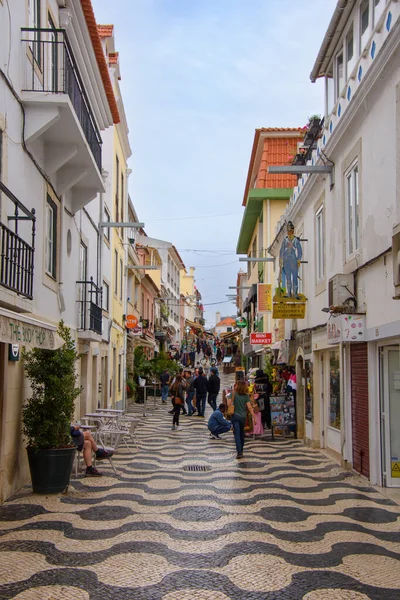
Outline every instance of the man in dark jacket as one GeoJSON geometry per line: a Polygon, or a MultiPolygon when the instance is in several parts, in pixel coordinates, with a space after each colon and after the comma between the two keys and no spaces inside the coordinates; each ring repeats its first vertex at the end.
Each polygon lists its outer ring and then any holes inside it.
{"type": "Polygon", "coordinates": [[[165,404],[167,403],[168,394],[169,390],[170,376],[167,370],[165,369],[161,375],[160,377],[161,389],[162,403],[165,404]]]}
{"type": "Polygon", "coordinates": [[[259,394],[259,398],[258,402],[262,418],[263,425],[269,429],[271,429],[271,417],[270,400],[270,396],[272,392],[272,385],[270,382],[268,375],[261,369],[256,370],[256,375],[255,379],[256,389],[259,394]]]}
{"type": "Polygon", "coordinates": [[[198,370],[198,375],[195,379],[193,385],[195,390],[197,411],[198,411],[198,417],[204,417],[205,410],[206,398],[208,390],[208,381],[201,366],[198,370]]]}
{"type": "Polygon", "coordinates": [[[220,379],[214,366],[211,370],[211,374],[208,380],[208,402],[212,409],[216,412],[216,406],[217,406],[216,402],[218,394],[220,390],[220,379]]]}

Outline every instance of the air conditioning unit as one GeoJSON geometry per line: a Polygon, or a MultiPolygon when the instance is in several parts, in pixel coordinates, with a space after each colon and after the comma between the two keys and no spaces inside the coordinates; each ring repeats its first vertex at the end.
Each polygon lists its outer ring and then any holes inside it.
{"type": "Polygon", "coordinates": [[[349,303],[349,305],[354,309],[355,302],[349,299],[355,299],[354,294],[354,274],[337,274],[329,280],[329,285],[328,289],[329,299],[328,301],[329,307],[336,306],[342,306],[349,303]]]}

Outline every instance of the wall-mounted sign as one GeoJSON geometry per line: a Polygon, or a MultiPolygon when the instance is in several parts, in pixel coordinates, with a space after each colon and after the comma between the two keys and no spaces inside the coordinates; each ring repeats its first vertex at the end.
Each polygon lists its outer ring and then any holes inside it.
{"type": "Polygon", "coordinates": [[[135,327],[130,329],[130,330],[133,334],[133,335],[137,336],[141,336],[143,333],[143,329],[141,324],[139,324],[135,327]]]}
{"type": "Polygon", "coordinates": [[[250,334],[250,343],[253,345],[262,345],[271,344],[272,342],[272,333],[268,333],[256,332],[250,334]]]}
{"type": "Polygon", "coordinates": [[[14,317],[12,312],[2,308],[0,315],[0,340],[4,343],[16,344],[24,346],[28,349],[36,347],[47,349],[56,349],[63,345],[63,341],[54,329],[47,328],[39,322],[35,323],[33,319],[26,321],[21,320],[14,317]]]}
{"type": "Polygon", "coordinates": [[[138,318],[134,315],[132,315],[130,314],[126,316],[125,324],[128,329],[134,329],[138,324],[138,318]]]}
{"type": "Polygon", "coordinates": [[[11,361],[19,361],[20,357],[20,349],[18,344],[9,344],[9,351],[8,360],[11,361]]]}
{"type": "Polygon", "coordinates": [[[273,307],[273,315],[272,315],[274,319],[303,319],[305,316],[306,302],[274,302],[273,307]]]}
{"type": "Polygon", "coordinates": [[[236,319],[236,326],[239,328],[243,328],[247,327],[247,320],[243,317],[241,316],[236,319]]]}
{"type": "Polygon", "coordinates": [[[327,324],[327,335],[329,344],[336,344],[342,342],[353,342],[364,341],[365,331],[365,315],[353,314],[346,314],[335,317],[331,317],[327,324]]]}
{"type": "Polygon", "coordinates": [[[257,283],[257,309],[259,313],[264,312],[272,312],[272,285],[265,283],[257,283]]]}

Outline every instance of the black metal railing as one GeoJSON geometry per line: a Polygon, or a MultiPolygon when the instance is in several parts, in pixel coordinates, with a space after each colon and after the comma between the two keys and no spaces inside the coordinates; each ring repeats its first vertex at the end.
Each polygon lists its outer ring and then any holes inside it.
{"type": "Polygon", "coordinates": [[[52,93],[57,94],[68,94],[96,163],[101,172],[101,149],[102,141],[86,94],[85,89],[74,58],[66,33],[63,29],[42,29],[22,28],[22,41],[26,48],[26,75],[23,91],[52,93]]]}
{"type": "Polygon", "coordinates": [[[35,233],[35,222],[36,220],[34,208],[31,212],[24,206],[4,184],[0,180],[0,198],[2,193],[14,204],[14,214],[7,217],[8,221],[14,221],[14,232],[0,221],[0,285],[15,292],[20,295],[29,299],[33,298],[34,249],[35,233]],[[32,221],[31,244],[24,240],[19,234],[19,223],[22,221],[32,221]]]}
{"type": "Polygon", "coordinates": [[[77,302],[78,306],[78,328],[85,331],[89,330],[99,334],[103,333],[102,332],[102,288],[99,288],[94,282],[92,276],[90,281],[77,281],[78,289],[78,298],[77,302]]]}

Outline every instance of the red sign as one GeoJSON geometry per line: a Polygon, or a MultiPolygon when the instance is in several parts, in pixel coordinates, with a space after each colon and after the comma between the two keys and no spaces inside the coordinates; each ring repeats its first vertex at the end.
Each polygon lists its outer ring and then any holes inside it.
{"type": "Polygon", "coordinates": [[[134,315],[127,315],[126,318],[125,324],[128,329],[133,329],[137,327],[138,323],[138,318],[134,315]]]}
{"type": "Polygon", "coordinates": [[[253,345],[261,344],[262,345],[271,344],[272,342],[272,334],[270,333],[251,333],[250,336],[250,343],[253,345]]]}

